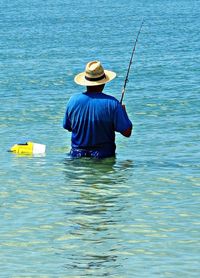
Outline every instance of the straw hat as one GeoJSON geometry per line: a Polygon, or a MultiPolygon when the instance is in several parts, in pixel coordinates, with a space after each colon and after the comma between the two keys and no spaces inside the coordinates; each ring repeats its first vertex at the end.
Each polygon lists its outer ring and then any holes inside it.
{"type": "Polygon", "coordinates": [[[92,61],[88,63],[87,64],[84,72],[80,73],[79,74],[75,76],[74,80],[77,84],[85,86],[95,86],[104,84],[112,80],[116,77],[116,73],[111,71],[105,70],[99,61],[92,61]]]}

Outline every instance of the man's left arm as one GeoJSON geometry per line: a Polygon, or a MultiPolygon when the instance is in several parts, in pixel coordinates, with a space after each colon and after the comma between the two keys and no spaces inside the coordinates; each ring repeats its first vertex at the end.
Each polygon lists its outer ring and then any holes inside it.
{"type": "Polygon", "coordinates": [[[65,115],[63,121],[63,128],[71,132],[72,131],[71,122],[68,116],[68,112],[66,109],[65,115]]]}

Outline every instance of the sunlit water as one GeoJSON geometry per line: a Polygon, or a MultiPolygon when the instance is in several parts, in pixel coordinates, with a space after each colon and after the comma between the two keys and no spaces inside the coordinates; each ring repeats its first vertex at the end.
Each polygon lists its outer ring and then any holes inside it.
{"type": "Polygon", "coordinates": [[[200,221],[199,212],[200,190],[199,113],[200,109],[199,98],[200,91],[199,86],[199,1],[95,1],[19,1],[2,1],[0,13],[1,32],[0,51],[0,95],[1,99],[0,118],[0,186],[0,228],[0,277],[166,277],[199,277],[200,273],[200,221]],[[134,40],[143,18],[145,22],[138,43],[124,101],[130,117],[134,125],[133,137],[127,139],[117,134],[117,158],[101,160],[80,159],[72,160],[66,155],[70,147],[70,134],[62,129],[62,121],[68,97],[82,89],[73,83],[74,75],[83,70],[86,62],[93,59],[100,59],[105,67],[117,72],[118,78],[106,87],[105,92],[115,96],[119,99],[134,40]],[[47,144],[46,156],[19,156],[6,152],[13,144],[29,141],[47,144]]]}

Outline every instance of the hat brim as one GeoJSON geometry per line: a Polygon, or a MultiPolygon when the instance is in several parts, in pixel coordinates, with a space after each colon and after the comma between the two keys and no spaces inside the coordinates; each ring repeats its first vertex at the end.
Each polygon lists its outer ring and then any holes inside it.
{"type": "Polygon", "coordinates": [[[75,83],[76,83],[83,86],[96,86],[105,84],[109,82],[115,78],[116,77],[116,73],[111,71],[105,70],[104,69],[105,77],[103,79],[96,81],[89,81],[85,79],[85,72],[80,73],[77,75],[76,75],[74,79],[75,83]]]}

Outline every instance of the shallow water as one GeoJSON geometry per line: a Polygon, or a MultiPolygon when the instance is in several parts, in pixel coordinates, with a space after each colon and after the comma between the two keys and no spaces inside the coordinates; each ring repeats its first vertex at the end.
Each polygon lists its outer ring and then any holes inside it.
{"type": "Polygon", "coordinates": [[[50,1],[41,2],[37,0],[30,3],[15,0],[10,3],[3,1],[0,13],[1,35],[0,94],[1,98],[0,121],[0,145],[1,149],[0,166],[0,214],[0,277],[200,277],[199,243],[200,224],[199,211],[200,196],[199,129],[199,44],[199,1],[131,1],[50,1]],[[101,160],[80,159],[74,160],[69,159],[66,154],[70,147],[70,134],[61,128],[67,98],[81,89],[73,83],[73,76],[84,69],[84,64],[90,59],[100,59],[105,67],[117,72],[118,78],[106,86],[105,92],[115,96],[119,99],[134,40],[143,17],[145,21],[138,43],[124,101],[128,112],[134,124],[134,135],[128,139],[117,134],[117,158],[101,160]],[[19,156],[6,152],[13,144],[29,141],[47,144],[46,156],[19,156]]]}

